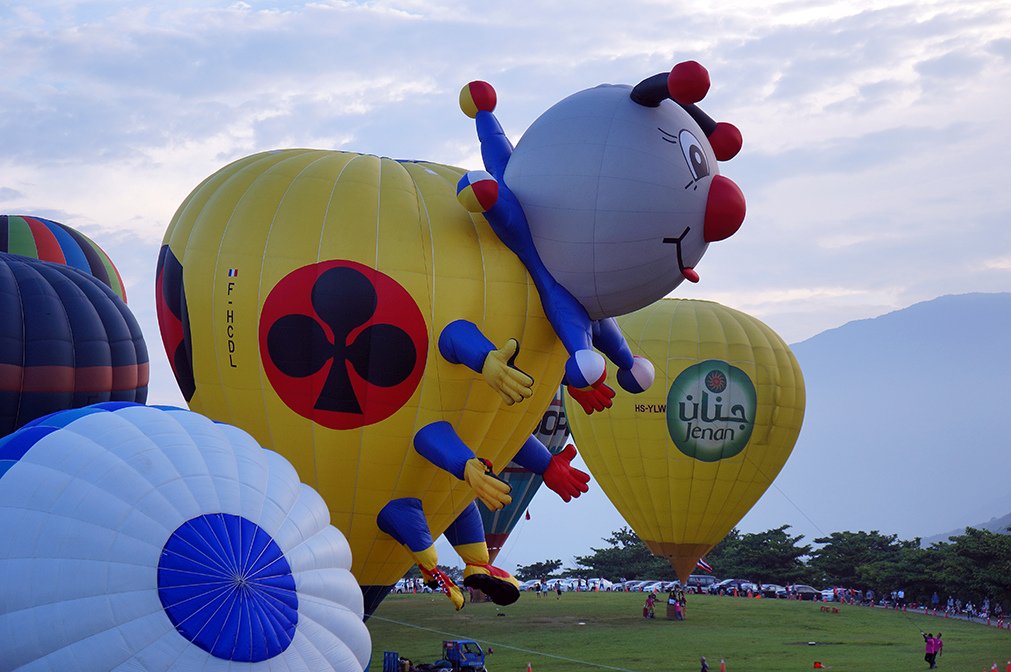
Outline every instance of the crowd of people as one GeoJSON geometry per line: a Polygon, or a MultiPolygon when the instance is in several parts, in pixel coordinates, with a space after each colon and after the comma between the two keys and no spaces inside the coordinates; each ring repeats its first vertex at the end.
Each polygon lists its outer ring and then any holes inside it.
{"type": "MultiPolygon", "coordinates": [[[[992,603],[988,597],[983,599],[978,605],[971,601],[965,601],[949,596],[944,606],[944,613],[950,616],[960,616],[972,619],[987,620],[993,620],[1003,624],[1005,615],[1002,604],[996,601],[992,603]]],[[[938,611],[940,602],[937,593],[934,593],[931,602],[932,611],[938,611]]]]}

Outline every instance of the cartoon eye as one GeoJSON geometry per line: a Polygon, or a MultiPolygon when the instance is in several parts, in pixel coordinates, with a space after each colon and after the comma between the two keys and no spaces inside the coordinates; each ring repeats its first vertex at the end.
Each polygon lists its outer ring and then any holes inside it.
{"type": "Polygon", "coordinates": [[[681,130],[679,134],[679,144],[689,168],[696,182],[710,175],[707,158],[701,144],[694,134],[687,130],[681,130]]]}

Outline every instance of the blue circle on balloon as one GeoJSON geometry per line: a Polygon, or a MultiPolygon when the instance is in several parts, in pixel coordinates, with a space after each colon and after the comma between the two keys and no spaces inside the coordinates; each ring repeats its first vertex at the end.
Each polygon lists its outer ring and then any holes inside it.
{"type": "Polygon", "coordinates": [[[231,514],[218,513],[204,515],[188,520],[176,529],[164,545],[158,567],[158,594],[166,613],[180,635],[215,657],[242,662],[259,662],[279,655],[291,645],[298,619],[298,602],[294,578],[283,552],[267,532],[248,519],[231,514]]]}

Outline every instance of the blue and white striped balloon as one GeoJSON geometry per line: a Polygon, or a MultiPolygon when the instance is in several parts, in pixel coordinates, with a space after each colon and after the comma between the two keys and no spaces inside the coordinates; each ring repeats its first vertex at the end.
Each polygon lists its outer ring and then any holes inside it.
{"type": "Polygon", "coordinates": [[[284,457],[260,447],[246,432],[185,410],[112,403],[50,414],[0,441],[0,670],[119,671],[362,671],[368,663],[372,643],[363,621],[362,593],[350,571],[351,551],[341,532],[329,525],[329,513],[321,497],[301,480],[284,457]]]}

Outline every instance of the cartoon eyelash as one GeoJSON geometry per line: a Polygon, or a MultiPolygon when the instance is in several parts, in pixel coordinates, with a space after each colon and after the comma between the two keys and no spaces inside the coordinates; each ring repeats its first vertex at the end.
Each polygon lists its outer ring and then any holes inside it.
{"type": "Polygon", "coordinates": [[[663,135],[661,139],[668,142],[672,144],[678,144],[677,137],[673,134],[666,131],[658,127],[657,130],[659,130],[663,135]]]}

